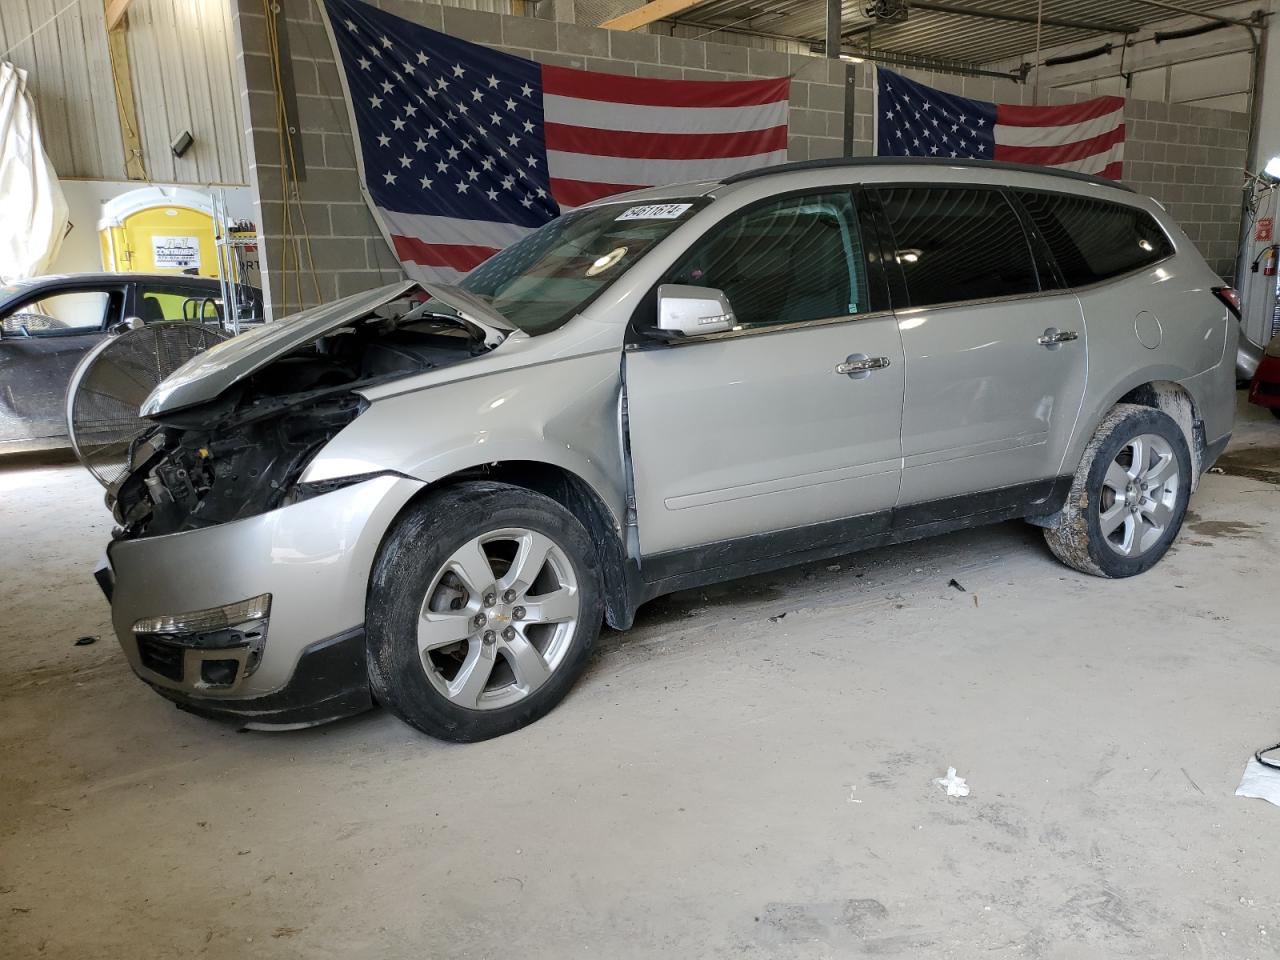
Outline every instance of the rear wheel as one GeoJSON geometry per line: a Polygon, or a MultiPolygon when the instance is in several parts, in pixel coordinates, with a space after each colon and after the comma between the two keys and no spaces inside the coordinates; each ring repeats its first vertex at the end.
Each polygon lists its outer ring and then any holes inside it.
{"type": "Polygon", "coordinates": [[[1120,403],[1104,418],[1085,451],[1064,507],[1045,528],[1045,538],[1053,553],[1065,564],[1098,577],[1128,577],[1147,571],[1163,556],[1179,531],[1189,500],[1192,464],[1184,434],[1175,421],[1157,409],[1120,403]]]}
{"type": "Polygon", "coordinates": [[[378,700],[400,718],[428,734],[452,741],[476,741],[507,733],[538,719],[562,699],[584,666],[602,622],[602,604],[594,548],[583,525],[556,502],[540,494],[506,484],[479,482],[451,487],[420,502],[397,524],[384,545],[372,577],[367,625],[371,685],[378,700]]]}

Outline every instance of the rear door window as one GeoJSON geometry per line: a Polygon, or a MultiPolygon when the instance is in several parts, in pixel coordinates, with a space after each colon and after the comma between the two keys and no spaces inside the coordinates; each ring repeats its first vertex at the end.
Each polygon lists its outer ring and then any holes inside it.
{"type": "Polygon", "coordinates": [[[1111,278],[1154,263],[1172,254],[1173,248],[1166,234],[1148,213],[1135,207],[1087,198],[1054,193],[1022,192],[1017,195],[1046,242],[1067,285],[1073,287],[1086,285],[1111,278]]]}
{"type": "Polygon", "coordinates": [[[905,277],[910,305],[914,307],[988,299],[1039,292],[1040,286],[1030,246],[1017,212],[998,190],[910,186],[877,190],[890,228],[890,245],[885,258],[896,261],[905,277]]]}
{"type": "Polygon", "coordinates": [[[786,197],[741,211],[710,228],[683,258],[666,282],[716,288],[725,293],[740,326],[753,327],[837,318],[869,310],[863,246],[850,194],[840,192],[786,197]]]}
{"type": "Polygon", "coordinates": [[[200,288],[163,285],[150,286],[139,284],[136,289],[137,303],[140,318],[146,323],[166,321],[186,321],[190,322],[213,321],[220,319],[220,304],[217,294],[200,288]]]}

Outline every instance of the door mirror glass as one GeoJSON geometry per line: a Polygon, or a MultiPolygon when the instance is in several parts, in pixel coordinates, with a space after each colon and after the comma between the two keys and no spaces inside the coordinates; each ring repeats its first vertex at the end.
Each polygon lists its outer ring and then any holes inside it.
{"type": "Polygon", "coordinates": [[[736,323],[733,311],[724,292],[714,288],[677,284],[662,284],[658,290],[658,329],[687,336],[721,332],[732,329],[736,323]]]}

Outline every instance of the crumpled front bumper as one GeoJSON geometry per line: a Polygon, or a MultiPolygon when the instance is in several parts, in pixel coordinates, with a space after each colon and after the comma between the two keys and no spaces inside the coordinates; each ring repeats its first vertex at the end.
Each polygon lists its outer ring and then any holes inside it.
{"type": "Polygon", "coordinates": [[[133,671],[164,696],[197,713],[240,718],[259,725],[307,724],[356,712],[371,705],[364,665],[363,629],[368,580],[378,547],[393,519],[423,484],[409,478],[386,474],[284,508],[234,522],[164,536],[112,542],[107,551],[108,571],[97,574],[111,598],[113,626],[133,671]],[[217,645],[218,639],[161,641],[136,638],[132,628],[141,618],[171,616],[235,603],[270,593],[270,611],[259,653],[248,666],[243,647],[217,645]],[[209,684],[200,666],[210,658],[238,662],[231,683],[209,684]]]}

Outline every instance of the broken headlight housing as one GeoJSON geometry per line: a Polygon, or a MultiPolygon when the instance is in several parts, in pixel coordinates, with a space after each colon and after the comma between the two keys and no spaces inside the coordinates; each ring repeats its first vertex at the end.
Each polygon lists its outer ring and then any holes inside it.
{"type": "Polygon", "coordinates": [[[181,636],[222,631],[253,621],[266,620],[270,614],[272,594],[263,594],[256,597],[230,604],[184,613],[143,618],[134,623],[132,630],[135,635],[145,634],[171,636],[181,636]]]}
{"type": "Polygon", "coordinates": [[[230,689],[255,672],[260,664],[266,641],[271,607],[271,593],[229,604],[177,614],[144,617],[135,622],[132,629],[137,645],[139,659],[143,667],[170,680],[186,684],[196,689],[230,689]]]}

